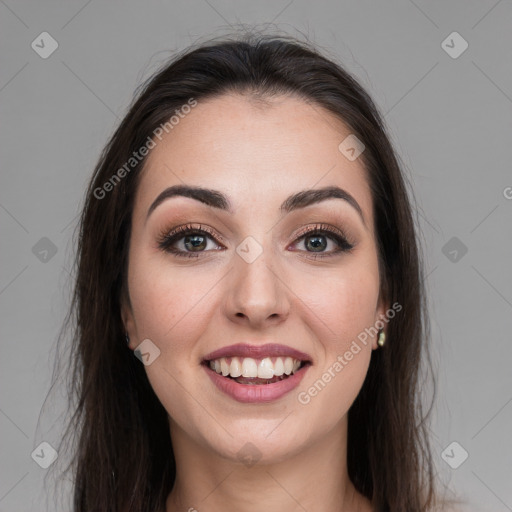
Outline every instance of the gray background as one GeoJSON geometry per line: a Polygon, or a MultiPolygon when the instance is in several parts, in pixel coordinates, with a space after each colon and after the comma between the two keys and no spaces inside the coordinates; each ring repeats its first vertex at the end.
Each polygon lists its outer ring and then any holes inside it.
{"type": "Polygon", "coordinates": [[[426,253],[427,278],[438,389],[432,434],[436,465],[447,486],[470,502],[470,510],[512,511],[512,379],[511,364],[512,292],[512,187],[511,159],[512,107],[512,1],[316,1],[242,1],[214,0],[127,2],[0,0],[1,63],[0,67],[1,153],[0,225],[2,234],[0,278],[1,333],[0,442],[0,511],[55,510],[47,502],[43,470],[30,456],[42,441],[58,443],[58,412],[40,415],[51,379],[55,343],[69,300],[72,236],[85,186],[103,145],[124,113],[137,85],[175,51],[201,38],[225,33],[233,23],[275,23],[278,29],[300,36],[299,31],[340,59],[368,90],[385,116],[394,143],[413,184],[418,203],[426,253]],[[58,42],[58,49],[44,60],[30,45],[45,30],[58,42]],[[461,40],[446,38],[456,30],[470,46],[456,59],[446,53],[461,50],[461,40]],[[463,448],[470,456],[455,470],[446,463],[460,461],[463,448]],[[441,454],[454,440],[458,446],[441,454]]]}

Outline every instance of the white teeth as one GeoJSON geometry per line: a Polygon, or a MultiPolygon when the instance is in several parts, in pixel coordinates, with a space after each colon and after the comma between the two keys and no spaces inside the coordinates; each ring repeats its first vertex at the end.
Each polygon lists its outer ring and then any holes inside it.
{"type": "Polygon", "coordinates": [[[284,374],[284,363],[282,358],[280,357],[279,356],[276,360],[276,361],[274,364],[274,375],[276,376],[280,376],[284,374]]]}
{"type": "Polygon", "coordinates": [[[257,377],[258,373],[257,364],[255,360],[251,358],[244,358],[242,364],[242,376],[245,377],[257,377]]]}
{"type": "Polygon", "coordinates": [[[275,362],[269,357],[258,360],[251,358],[243,358],[233,357],[231,358],[220,358],[209,362],[210,368],[219,374],[236,378],[241,376],[251,378],[270,379],[275,376],[290,375],[295,373],[301,367],[301,361],[290,357],[276,357],[275,362]]]}
{"type": "Polygon", "coordinates": [[[235,378],[241,376],[242,374],[241,365],[239,360],[237,357],[233,357],[231,361],[230,368],[230,376],[235,378]]]}
{"type": "Polygon", "coordinates": [[[258,368],[258,375],[257,373],[258,378],[265,379],[271,379],[274,375],[274,366],[271,359],[269,358],[265,358],[259,363],[258,368]]]}
{"type": "Polygon", "coordinates": [[[220,361],[221,367],[221,372],[223,376],[227,376],[229,374],[230,370],[230,366],[229,366],[224,358],[223,357],[220,361]]]}

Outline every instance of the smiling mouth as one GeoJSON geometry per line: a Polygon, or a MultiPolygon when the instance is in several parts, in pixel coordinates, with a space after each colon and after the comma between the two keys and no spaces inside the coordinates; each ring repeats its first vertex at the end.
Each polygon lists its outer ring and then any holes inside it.
{"type": "Polygon", "coordinates": [[[271,384],[285,380],[296,373],[304,367],[311,364],[309,361],[304,361],[291,357],[267,357],[260,359],[245,357],[224,357],[216,359],[203,361],[203,364],[211,370],[224,377],[233,380],[239,384],[250,385],[266,385],[271,384]]]}

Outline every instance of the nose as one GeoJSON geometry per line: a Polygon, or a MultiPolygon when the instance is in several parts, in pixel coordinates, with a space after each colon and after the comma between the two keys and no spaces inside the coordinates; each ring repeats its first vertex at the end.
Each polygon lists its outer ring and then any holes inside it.
{"type": "Polygon", "coordinates": [[[256,328],[280,324],[288,317],[290,308],[289,291],[283,281],[283,276],[274,269],[269,255],[270,251],[265,251],[254,261],[249,263],[237,255],[235,256],[234,267],[230,273],[228,284],[227,298],[225,303],[226,313],[230,320],[236,323],[256,328]]]}

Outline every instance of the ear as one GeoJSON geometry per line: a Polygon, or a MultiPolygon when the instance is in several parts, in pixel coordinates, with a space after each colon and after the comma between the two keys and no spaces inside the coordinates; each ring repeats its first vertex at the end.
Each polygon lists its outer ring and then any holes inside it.
{"type": "MultiPolygon", "coordinates": [[[[386,335],[387,333],[387,322],[388,322],[386,313],[390,307],[389,303],[382,294],[379,297],[378,305],[376,310],[375,317],[374,326],[375,324],[377,328],[381,325],[381,321],[383,325],[382,329],[386,335]]],[[[374,338],[372,345],[372,349],[375,350],[378,348],[380,348],[377,342],[378,340],[378,334],[374,338]]]]}
{"type": "Polygon", "coordinates": [[[130,343],[128,346],[135,344],[136,336],[136,329],[134,317],[132,308],[130,303],[129,298],[126,293],[121,293],[120,308],[121,317],[125,331],[128,335],[130,339],[130,343]]]}

